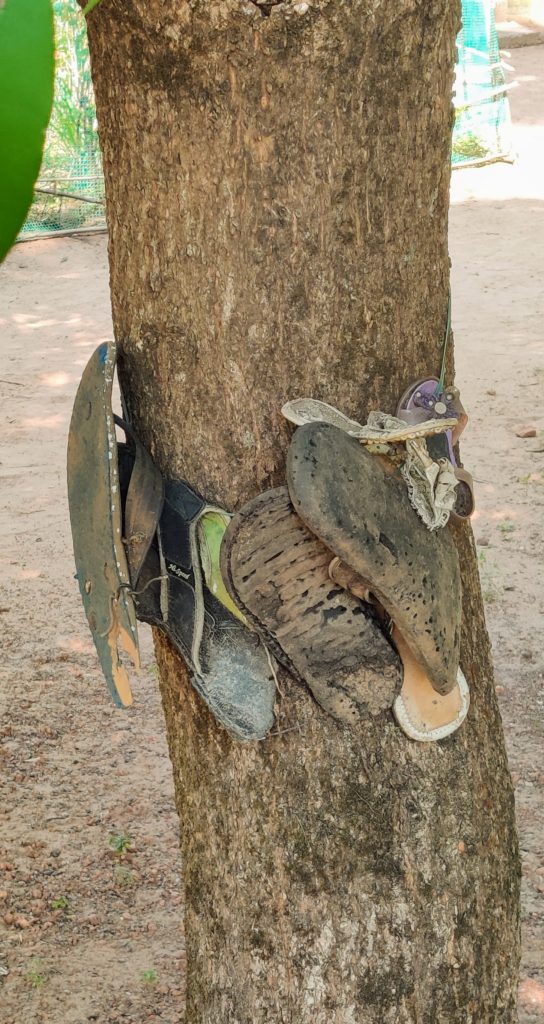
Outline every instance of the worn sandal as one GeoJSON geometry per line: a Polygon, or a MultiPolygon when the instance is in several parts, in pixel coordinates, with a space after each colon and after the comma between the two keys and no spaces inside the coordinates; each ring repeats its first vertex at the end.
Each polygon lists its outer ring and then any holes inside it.
{"type": "Polygon", "coordinates": [[[85,612],[103,672],[115,704],[126,708],[133,703],[127,671],[120,660],[119,645],[128,654],[137,668],[140,664],[135,608],[130,592],[130,575],[121,533],[122,515],[118,475],[117,446],[113,414],[111,410],[112,390],[116,355],[114,345],[104,343],[96,350],[85,368],[75,399],[69,432],[67,460],[68,497],[77,578],[85,612]]]}
{"type": "Polygon", "coordinates": [[[421,665],[417,661],[398,629],[391,621],[373,596],[368,583],[336,556],[329,565],[329,574],[332,580],[362,600],[375,603],[376,609],[385,627],[389,627],[392,640],[402,660],[403,672],[402,689],[394,701],[392,710],[397,723],[410,738],[422,742],[430,742],[444,738],[457,730],[467,715],[470,699],[468,684],[459,667],[456,684],[448,694],[442,695],[437,693],[421,665]]]}
{"type": "Polygon", "coordinates": [[[436,460],[447,458],[453,466],[457,481],[456,502],[451,515],[458,520],[466,520],[473,514],[475,506],[473,481],[470,473],[457,465],[454,448],[468,422],[468,416],[461,402],[459,390],[455,387],[448,387],[441,389],[438,378],[418,379],[406,389],[399,403],[396,416],[408,425],[417,426],[429,421],[444,420],[445,431],[429,439],[427,444],[431,457],[436,460]],[[451,428],[449,421],[454,417],[457,421],[456,427],[451,428]]]}
{"type": "Polygon", "coordinates": [[[380,458],[367,453],[356,440],[334,426],[322,422],[301,426],[293,435],[287,459],[287,479],[291,500],[297,513],[307,526],[336,555],[369,583],[372,591],[400,631],[437,692],[446,694],[456,686],[459,656],[461,601],[459,564],[456,548],[449,532],[430,533],[414,513],[400,475],[380,458]]]}
{"type": "Polygon", "coordinates": [[[74,406],[68,447],[68,490],[78,580],[86,613],[107,682],[117,705],[128,706],[132,701],[127,671],[120,661],[117,648],[118,640],[138,664],[136,618],[161,627],[186,660],[194,686],[219,721],[237,739],[249,740],[264,739],[274,723],[275,681],[273,663],[258,635],[247,627],[225,590],[220,585],[218,558],[221,537],[230,518],[224,510],[208,504],[183,481],[163,481],[157,468],[126,422],[113,415],[111,406],[116,350],[113,344],[100,346],[85,369],[74,406]],[[115,424],[125,430],[127,444],[116,443],[115,424]]]}
{"type": "Polygon", "coordinates": [[[282,487],[260,495],[245,505],[233,518],[224,536],[221,553],[222,574],[230,594],[276,655],[296,679],[307,684],[318,703],[329,713],[342,722],[353,723],[364,713],[375,714],[391,706],[401,686],[400,665],[397,655],[381,629],[374,609],[331,582],[327,572],[331,553],[304,525],[294,512],[286,488],[282,487]]]}
{"type": "Polygon", "coordinates": [[[281,411],[284,417],[294,425],[299,426],[314,422],[325,422],[344,430],[351,436],[357,438],[363,444],[370,447],[378,445],[397,445],[416,439],[429,438],[455,428],[458,420],[454,417],[445,421],[441,418],[434,419],[428,416],[412,423],[399,422],[400,417],[396,418],[380,412],[370,412],[366,426],[351,419],[334,407],[324,402],[314,399],[300,398],[285,403],[281,411]]]}

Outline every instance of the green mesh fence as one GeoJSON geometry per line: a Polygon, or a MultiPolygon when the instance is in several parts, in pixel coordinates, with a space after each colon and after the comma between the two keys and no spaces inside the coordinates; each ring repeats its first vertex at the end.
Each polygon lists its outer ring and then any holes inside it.
{"type": "MultiPolygon", "coordinates": [[[[33,203],[20,237],[25,238],[63,231],[104,227],[104,188],[85,24],[85,20],[73,0],[55,0],[56,52],[56,77],[53,113],[47,135],[43,161],[33,203]]],[[[462,0],[463,27],[457,39],[458,55],[455,85],[456,120],[453,135],[452,164],[458,166],[509,157],[511,150],[509,108],[495,25],[493,0],[462,0]]]]}
{"type": "Polygon", "coordinates": [[[501,61],[494,12],[494,0],[462,0],[462,28],[457,39],[457,60],[454,93],[454,101],[456,113],[452,144],[452,163],[454,167],[510,158],[512,152],[510,111],[503,67],[501,61]]]}
{"type": "Polygon", "coordinates": [[[104,227],[104,189],[101,158],[96,127],[96,118],[85,24],[85,20],[74,0],[54,0],[56,65],[54,106],[46,140],[43,160],[33,202],[20,236],[21,238],[93,227],[104,227]]]}

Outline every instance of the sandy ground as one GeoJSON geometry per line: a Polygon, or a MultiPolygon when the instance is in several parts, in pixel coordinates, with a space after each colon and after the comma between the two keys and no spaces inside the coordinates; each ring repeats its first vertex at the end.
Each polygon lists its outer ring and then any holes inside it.
{"type": "MultiPolygon", "coordinates": [[[[96,345],[111,334],[104,237],[33,242],[16,247],[1,272],[1,397],[0,620],[2,628],[0,679],[2,801],[0,805],[0,1000],[3,1024],[70,1024],[162,1021],[173,1024],[181,1020],[184,961],[177,828],[170,771],[149,636],[143,628],[144,670],[135,684],[136,706],[128,712],[116,712],[106,695],[74,583],[65,491],[65,449],[72,399],[82,368],[96,345]]],[[[497,681],[514,779],[524,870],[524,951],[520,1000],[521,1023],[544,1022],[544,948],[543,657],[542,653],[544,454],[544,355],[542,278],[544,269],[544,48],[534,47],[514,53],[519,88],[511,95],[519,162],[453,174],[451,240],[457,379],[472,420],[463,444],[464,460],[477,479],[478,512],[474,520],[489,627],[494,644],[497,681]],[[514,430],[522,423],[536,427],[537,438],[519,439],[514,430]]]]}

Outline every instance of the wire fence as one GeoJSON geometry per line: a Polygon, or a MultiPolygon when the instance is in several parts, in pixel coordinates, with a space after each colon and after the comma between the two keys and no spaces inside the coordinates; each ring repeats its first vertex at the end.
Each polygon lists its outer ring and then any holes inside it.
{"type": "Polygon", "coordinates": [[[70,231],[105,228],[104,197],[104,186],[85,22],[80,10],[73,0],[54,0],[56,69],[55,74],[55,93],[52,115],[47,133],[43,159],[32,205],[20,235],[22,240],[70,231]]]}
{"type": "MultiPolygon", "coordinates": [[[[23,240],[55,234],[104,229],[105,225],[104,186],[85,22],[73,0],[54,0],[56,62],[55,96],[52,116],[47,135],[43,161],[32,205],[20,236],[23,240]]],[[[457,58],[454,95],[456,114],[452,143],[452,165],[458,167],[511,158],[511,130],[508,93],[494,19],[494,0],[462,0],[463,26],[457,40],[457,58]]]]}
{"type": "Polygon", "coordinates": [[[494,13],[494,0],[462,0],[462,28],[457,39],[457,58],[454,91],[455,119],[452,143],[452,166],[457,167],[512,159],[512,146],[511,123],[508,90],[514,86],[506,84],[505,71],[508,67],[501,57],[494,13]]]}

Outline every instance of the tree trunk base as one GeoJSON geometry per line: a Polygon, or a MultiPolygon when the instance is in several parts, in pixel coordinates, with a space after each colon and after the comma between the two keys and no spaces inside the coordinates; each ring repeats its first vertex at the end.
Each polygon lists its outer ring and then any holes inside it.
{"type": "MultiPolygon", "coordinates": [[[[439,374],[449,286],[447,240],[454,43],[460,11],[448,0],[316,0],[261,4],[236,0],[106,0],[88,18],[107,198],[113,312],[124,392],[136,430],[165,474],[177,475],[231,511],[268,487],[284,484],[288,429],[279,412],[286,400],[307,396],[328,402],[362,423],[373,408],[391,412],[411,380],[439,374]]],[[[466,724],[445,742],[419,745],[406,739],[388,711],[350,727],[337,722],[317,705],[304,687],[281,674],[276,730],[265,742],[248,746],[231,742],[187,683],[183,665],[163,638],[156,644],[181,826],[186,890],[187,1024],[514,1024],[518,956],[518,865],[512,793],[495,696],[474,551],[469,529],[456,530],[465,592],[461,663],[471,687],[472,705],[466,724]]]]}

